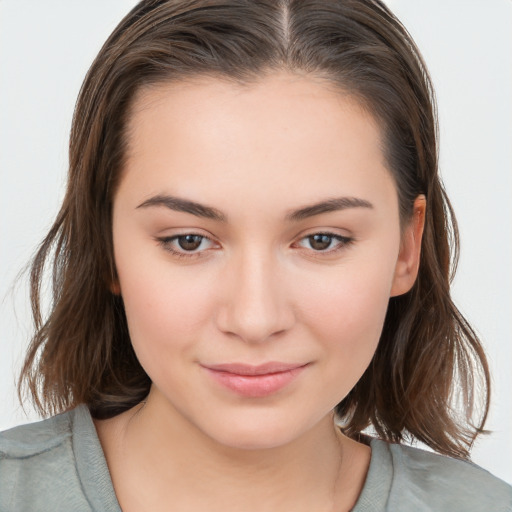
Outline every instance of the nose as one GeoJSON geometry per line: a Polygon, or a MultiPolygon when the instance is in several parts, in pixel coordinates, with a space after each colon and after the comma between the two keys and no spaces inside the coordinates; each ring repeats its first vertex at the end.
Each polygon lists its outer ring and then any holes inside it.
{"type": "Polygon", "coordinates": [[[275,258],[269,257],[255,251],[251,254],[241,255],[239,259],[227,268],[221,287],[223,297],[217,315],[217,326],[222,332],[236,336],[248,343],[263,343],[274,335],[282,333],[288,330],[293,326],[295,319],[291,298],[288,294],[284,278],[275,258]]]}

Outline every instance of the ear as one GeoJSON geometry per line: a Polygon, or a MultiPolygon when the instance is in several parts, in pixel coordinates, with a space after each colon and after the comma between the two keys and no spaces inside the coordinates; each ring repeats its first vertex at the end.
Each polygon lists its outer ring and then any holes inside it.
{"type": "Polygon", "coordinates": [[[107,278],[107,282],[106,284],[110,292],[114,295],[120,296],[121,294],[121,290],[119,280],[117,273],[114,268],[114,270],[111,270],[111,275],[107,278]]]}
{"type": "Polygon", "coordinates": [[[109,285],[109,289],[113,295],[117,295],[117,296],[121,295],[121,291],[119,283],[117,279],[114,279],[109,285]]]}
{"type": "Polygon", "coordinates": [[[419,267],[421,252],[421,244],[425,220],[426,204],[426,199],[424,195],[419,195],[415,200],[413,208],[413,215],[403,232],[391,290],[390,297],[398,296],[408,292],[413,286],[417,276],[419,267]]]}

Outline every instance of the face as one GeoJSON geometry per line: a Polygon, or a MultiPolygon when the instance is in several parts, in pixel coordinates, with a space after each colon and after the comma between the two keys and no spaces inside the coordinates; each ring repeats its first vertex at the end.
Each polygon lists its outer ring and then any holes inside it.
{"type": "Polygon", "coordinates": [[[163,85],[138,94],[130,122],[128,159],[114,202],[113,230],[115,259],[119,281],[113,286],[123,297],[131,338],[137,357],[154,384],[150,396],[164,412],[221,444],[246,448],[273,447],[291,441],[332,416],[332,410],[355,385],[371,361],[381,333],[389,297],[408,291],[414,280],[414,234],[401,236],[396,187],[382,155],[380,130],[373,118],[362,110],[354,100],[311,78],[277,74],[245,87],[211,79],[163,85]]]}

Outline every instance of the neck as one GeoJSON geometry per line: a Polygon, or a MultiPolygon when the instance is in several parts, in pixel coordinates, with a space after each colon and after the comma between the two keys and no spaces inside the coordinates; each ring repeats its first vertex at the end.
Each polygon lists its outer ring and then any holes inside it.
{"type": "Polygon", "coordinates": [[[237,510],[252,511],[320,510],[325,511],[348,509],[354,504],[361,489],[368,461],[364,462],[362,478],[354,480],[360,461],[354,450],[356,443],[342,435],[335,425],[333,416],[329,415],[302,435],[287,444],[263,449],[245,449],[218,443],[191,424],[174,410],[163,407],[157,394],[152,391],[147,402],[111,420],[113,428],[98,428],[117,495],[123,510],[164,510],[171,501],[175,510],[201,510],[216,511],[237,510]]]}

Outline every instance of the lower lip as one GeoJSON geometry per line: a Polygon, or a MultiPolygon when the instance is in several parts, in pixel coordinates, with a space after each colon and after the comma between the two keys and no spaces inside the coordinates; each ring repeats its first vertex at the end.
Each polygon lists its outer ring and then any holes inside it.
{"type": "Polygon", "coordinates": [[[278,392],[294,381],[305,368],[305,366],[301,366],[287,371],[258,375],[243,375],[237,374],[205,368],[212,378],[226,388],[241,396],[256,398],[268,396],[278,392]]]}

